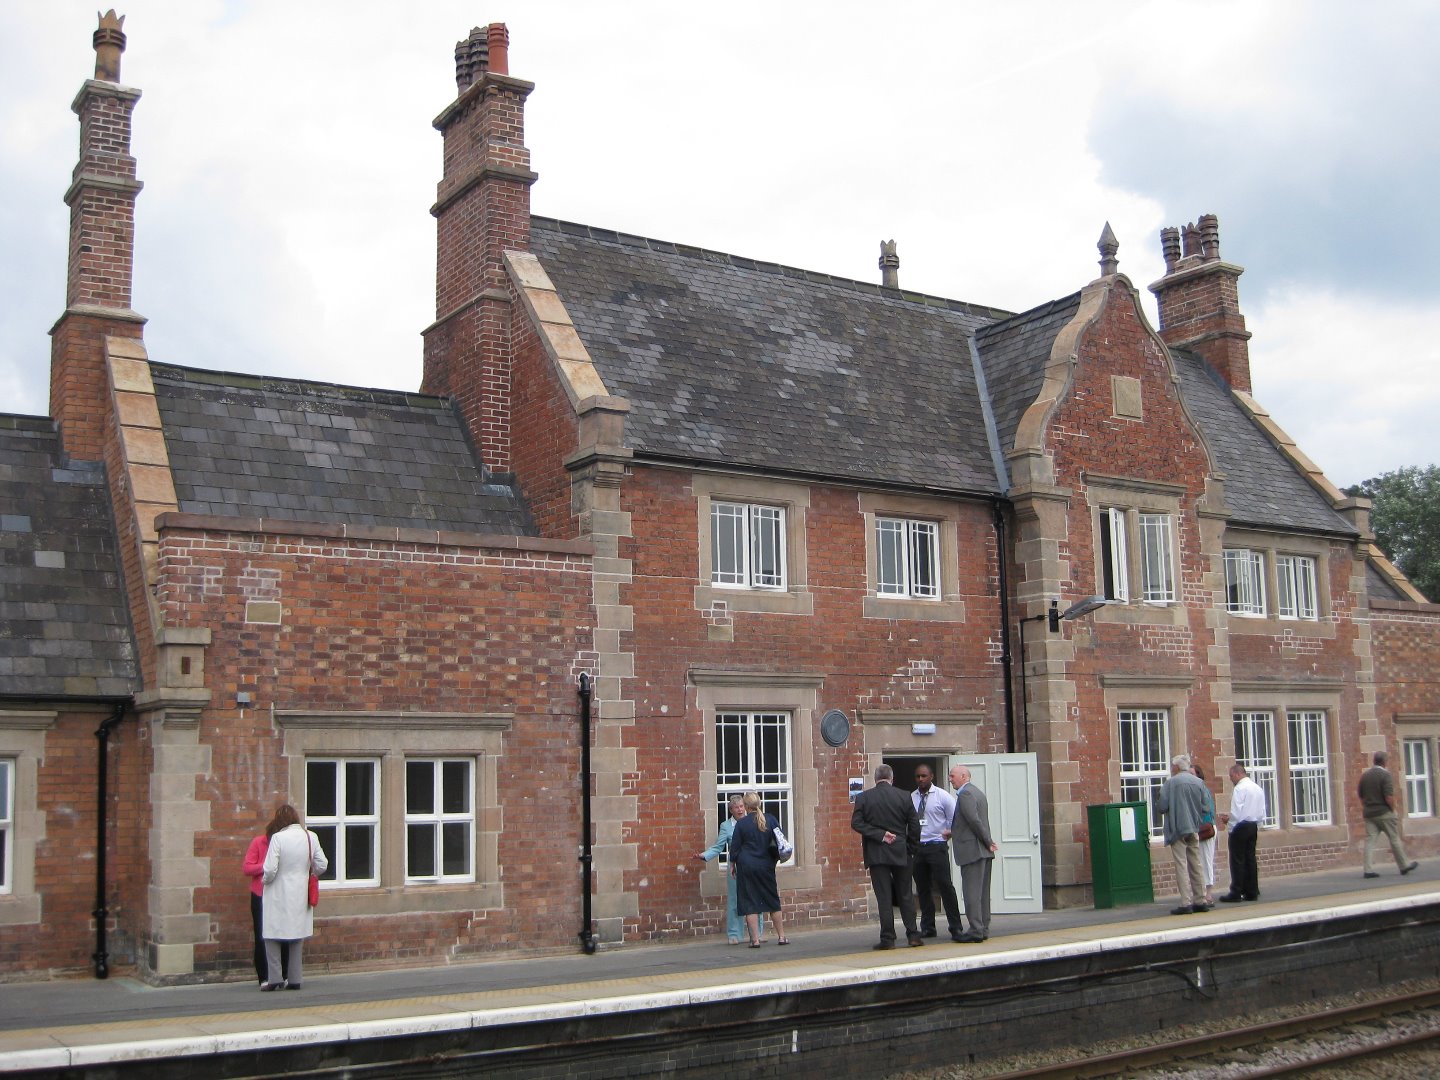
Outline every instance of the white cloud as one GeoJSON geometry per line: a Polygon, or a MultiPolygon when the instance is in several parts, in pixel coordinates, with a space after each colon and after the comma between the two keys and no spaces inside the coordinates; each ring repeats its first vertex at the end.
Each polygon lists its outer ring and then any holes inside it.
{"type": "MultiPolygon", "coordinates": [[[[469,0],[434,0],[402,10],[379,0],[232,3],[129,0],[124,80],[145,90],[134,116],[140,179],[135,299],[155,361],[413,390],[420,383],[420,332],[433,318],[434,224],[428,213],[440,171],[440,140],[429,122],[454,96],[452,45],[483,17],[509,19],[512,73],[537,83],[526,110],[538,213],[873,281],[880,239],[897,239],[904,287],[1019,310],[1074,291],[1097,274],[1095,242],[1107,219],[1119,234],[1121,269],[1142,287],[1160,275],[1158,228],[1220,213],[1227,257],[1241,263],[1260,395],[1315,459],[1343,470],[1355,457],[1338,437],[1361,432],[1378,463],[1365,474],[1416,462],[1414,444],[1387,412],[1432,394],[1440,367],[1392,399],[1346,389],[1346,427],[1334,400],[1272,379],[1276,355],[1329,355],[1336,319],[1305,326],[1301,310],[1345,310],[1358,356],[1404,334],[1376,319],[1424,318],[1424,247],[1396,248],[1417,203],[1398,213],[1374,191],[1428,192],[1431,139],[1414,138],[1418,107],[1396,100],[1433,77],[1385,60],[1414,57],[1425,8],[1400,1],[1358,39],[1343,81],[1331,65],[1355,20],[1340,3],[910,3],[883,8],[850,0],[714,5],[532,0],[512,11],[478,12],[469,0]],[[1367,275],[1335,270],[1384,259],[1373,280],[1408,280],[1409,300],[1398,308],[1359,298],[1367,275]],[[1336,149],[1333,131],[1364,142],[1365,161],[1336,149]]],[[[0,188],[0,409],[45,412],[50,326],[63,308],[66,209],[60,201],[74,163],[78,126],[68,107],[92,63],[93,4],[25,0],[7,9],[8,33],[0,38],[0,188]]],[[[1399,372],[1371,363],[1378,383],[1398,382],[1399,372]]]]}

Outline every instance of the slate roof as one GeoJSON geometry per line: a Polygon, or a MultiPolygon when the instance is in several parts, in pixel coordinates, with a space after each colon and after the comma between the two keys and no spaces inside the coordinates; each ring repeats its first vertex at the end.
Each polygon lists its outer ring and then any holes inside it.
{"type": "Polygon", "coordinates": [[[1225,501],[1231,510],[1231,524],[1286,530],[1314,531],[1354,537],[1359,532],[1299,473],[1236,400],[1218,374],[1202,358],[1183,350],[1173,350],[1183,400],[1203,432],[1216,470],[1225,475],[1225,501]]]}
{"type": "Polygon", "coordinates": [[[139,689],[138,669],[103,466],[99,463],[67,463],[53,422],[49,418],[0,415],[0,693],[54,696],[125,696],[139,689]]]}
{"type": "Polygon", "coordinates": [[[933,490],[990,493],[999,492],[969,350],[970,332],[1008,313],[709,251],[532,217],[531,247],[553,280],[607,388],[633,404],[626,422],[627,440],[637,455],[719,463],[765,471],[898,484],[933,490]]]}
{"type": "Polygon", "coordinates": [[[1055,338],[1074,317],[1079,308],[1079,292],[981,328],[975,335],[976,346],[983,366],[1002,455],[1013,448],[1016,429],[1023,413],[1038,395],[1055,338]]]}
{"type": "Polygon", "coordinates": [[[199,514],[272,518],[303,522],[359,524],[509,535],[531,535],[536,530],[512,476],[485,469],[448,399],[425,395],[246,376],[154,364],[150,365],[181,511],[199,514]]]}
{"type": "Polygon", "coordinates": [[[1367,562],[1366,569],[1366,581],[1368,593],[1371,599],[1378,599],[1394,601],[1402,601],[1410,599],[1393,586],[1387,577],[1376,568],[1373,563],[1367,562]]]}

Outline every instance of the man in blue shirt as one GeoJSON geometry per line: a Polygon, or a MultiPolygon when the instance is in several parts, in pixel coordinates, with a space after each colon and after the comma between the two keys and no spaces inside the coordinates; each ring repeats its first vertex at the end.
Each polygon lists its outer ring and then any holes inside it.
{"type": "Polygon", "coordinates": [[[944,835],[953,820],[955,800],[946,790],[933,786],[933,772],[930,766],[922,764],[916,768],[914,776],[916,786],[910,797],[921,823],[920,845],[913,868],[913,878],[919,900],[920,930],[924,937],[937,937],[936,914],[933,889],[939,889],[951,938],[956,941],[961,936],[963,928],[951,872],[950,846],[944,835]]]}

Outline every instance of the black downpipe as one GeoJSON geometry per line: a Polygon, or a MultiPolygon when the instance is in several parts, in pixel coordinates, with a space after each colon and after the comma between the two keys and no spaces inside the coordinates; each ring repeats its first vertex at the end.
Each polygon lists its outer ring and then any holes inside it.
{"type": "Polygon", "coordinates": [[[95,733],[98,739],[98,779],[96,870],[96,899],[93,913],[96,929],[96,948],[92,958],[96,979],[107,979],[109,974],[106,928],[108,917],[107,892],[107,838],[108,748],[110,733],[123,720],[126,710],[125,704],[116,704],[114,713],[102,723],[95,733]]]}
{"type": "Polygon", "coordinates": [[[578,935],[584,952],[588,955],[595,954],[597,947],[597,940],[592,928],[592,873],[593,853],[592,849],[591,756],[591,718],[592,682],[589,673],[580,673],[578,694],[581,702],[581,771],[582,793],[582,834],[579,858],[582,868],[582,925],[578,935]]]}
{"type": "Polygon", "coordinates": [[[1003,505],[998,499],[992,503],[993,519],[997,546],[998,580],[1000,599],[1000,618],[1002,638],[1002,651],[1001,656],[1004,687],[1006,742],[1007,753],[1016,753],[1015,713],[1013,689],[1013,660],[1011,648],[1011,628],[1007,560],[1007,537],[1003,505]]]}

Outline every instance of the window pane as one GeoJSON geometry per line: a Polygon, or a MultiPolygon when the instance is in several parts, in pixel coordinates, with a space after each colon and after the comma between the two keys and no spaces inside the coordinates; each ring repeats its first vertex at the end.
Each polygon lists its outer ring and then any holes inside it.
{"type": "Polygon", "coordinates": [[[1120,750],[1120,797],[1122,801],[1143,801],[1147,803],[1151,837],[1163,836],[1163,828],[1153,808],[1160,789],[1169,774],[1168,710],[1120,710],[1118,731],[1120,750]]]}
{"type": "Polygon", "coordinates": [[[434,763],[430,761],[406,761],[406,805],[407,813],[432,814],[435,810],[435,772],[434,763]]]}
{"type": "Polygon", "coordinates": [[[375,814],[376,798],[375,784],[376,764],[372,761],[347,761],[345,765],[345,806],[347,815],[371,815],[375,814]]]}
{"type": "Polygon", "coordinates": [[[1324,713],[1315,711],[1289,713],[1287,719],[1290,747],[1290,769],[1293,822],[1298,825],[1330,824],[1329,774],[1324,713]]]}
{"type": "Polygon", "coordinates": [[[1123,602],[1128,601],[1128,566],[1124,511],[1116,508],[1106,508],[1101,510],[1099,517],[1101,560],[1100,572],[1102,593],[1107,599],[1123,602]]]}
{"type": "Polygon", "coordinates": [[[442,764],[442,812],[448,814],[467,814],[470,810],[472,784],[470,782],[471,768],[469,761],[447,761],[442,764]]]}
{"type": "Polygon", "coordinates": [[[1151,602],[1169,602],[1175,600],[1175,595],[1171,541],[1171,519],[1169,515],[1155,514],[1139,514],[1139,522],[1142,551],[1142,595],[1145,600],[1151,602]]]}
{"type": "Polygon", "coordinates": [[[470,874],[471,828],[469,822],[447,822],[442,825],[442,863],[444,876],[461,876],[470,874]]]}
{"type": "Polygon", "coordinates": [[[910,522],[911,533],[911,586],[913,595],[922,598],[938,597],[939,593],[937,568],[938,558],[938,533],[936,525],[930,522],[910,522]]]}
{"type": "Polygon", "coordinates": [[[1405,740],[1403,746],[1405,773],[1405,792],[1407,817],[1431,817],[1433,813],[1429,744],[1427,740],[1405,740]]]}
{"type": "Polygon", "coordinates": [[[317,838],[329,864],[326,871],[318,876],[321,880],[332,881],[336,880],[339,867],[339,863],[336,857],[336,847],[335,843],[336,827],[332,825],[319,825],[307,821],[307,827],[317,838]]]}
{"type": "Polygon", "coordinates": [[[313,761],[306,764],[306,787],[305,814],[307,818],[316,817],[334,817],[337,811],[338,763],[333,761],[313,761]]]}
{"type": "Polygon", "coordinates": [[[716,797],[719,820],[723,822],[728,813],[728,794],[753,790],[759,793],[766,811],[776,816],[787,836],[794,837],[790,766],[790,717],[788,713],[748,712],[716,713],[717,780],[716,797]]]}
{"type": "Polygon", "coordinates": [[[1277,589],[1277,612],[1283,618],[1315,619],[1318,615],[1315,559],[1305,556],[1281,555],[1276,557],[1277,589]]]}
{"type": "Polygon", "coordinates": [[[768,588],[780,588],[784,586],[783,543],[783,510],[775,507],[756,506],[751,508],[752,547],[751,562],[752,586],[768,588]]]}
{"type": "Polygon", "coordinates": [[[436,826],[432,824],[412,824],[407,825],[407,877],[437,877],[436,860],[436,826]]]}
{"type": "Polygon", "coordinates": [[[712,527],[712,583],[724,585],[745,585],[744,556],[744,507],[738,504],[724,503],[712,503],[711,513],[712,527]]]}
{"type": "Polygon", "coordinates": [[[904,523],[894,519],[876,519],[877,570],[877,594],[882,595],[905,596],[906,586],[904,555],[904,523]]]}
{"type": "Polygon", "coordinates": [[[372,880],[378,878],[378,869],[376,863],[376,827],[372,825],[347,825],[345,831],[346,848],[345,859],[347,879],[354,881],[372,880]]]}

